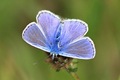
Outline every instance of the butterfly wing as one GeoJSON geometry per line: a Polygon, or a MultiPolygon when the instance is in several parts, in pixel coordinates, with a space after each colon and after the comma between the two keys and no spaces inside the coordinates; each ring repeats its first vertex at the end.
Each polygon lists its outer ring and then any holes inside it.
{"type": "Polygon", "coordinates": [[[63,26],[61,30],[60,42],[59,44],[61,48],[61,53],[60,51],[59,55],[73,58],[84,59],[90,59],[94,58],[95,54],[95,48],[93,43],[91,39],[87,37],[85,37],[83,36],[87,33],[88,29],[88,25],[84,22],[80,20],[72,19],[67,19],[69,20],[64,20],[63,22],[63,26]]]}
{"type": "Polygon", "coordinates": [[[65,46],[65,45],[70,43],[80,37],[82,37],[87,33],[88,29],[88,27],[86,23],[80,20],[73,19],[69,19],[67,20],[63,20],[63,25],[61,31],[60,42],[60,46],[65,46]]]}
{"type": "Polygon", "coordinates": [[[72,43],[65,47],[60,50],[62,51],[61,54],[58,55],[60,55],[73,58],[82,59],[90,59],[94,58],[96,51],[95,53],[95,49],[93,41],[88,37],[83,37],[85,38],[82,38],[78,40],[73,43],[72,43]]]}
{"type": "Polygon", "coordinates": [[[37,22],[40,26],[41,24],[42,31],[43,29],[44,34],[47,38],[48,42],[49,40],[49,45],[52,45],[54,43],[54,39],[57,31],[60,26],[59,27],[60,23],[60,18],[56,15],[50,12],[50,11],[42,10],[44,11],[40,11],[37,16],[37,22]]]}
{"type": "Polygon", "coordinates": [[[45,10],[41,10],[43,11],[40,11],[36,17],[37,23],[33,22],[27,25],[27,26],[24,30],[22,36],[25,41],[29,44],[37,48],[41,49],[45,51],[50,52],[50,46],[54,39],[53,39],[56,32],[59,26],[60,22],[60,21],[59,17],[49,11],[45,10]]]}
{"type": "Polygon", "coordinates": [[[37,48],[41,49],[48,52],[50,51],[47,44],[46,40],[47,40],[45,36],[43,34],[41,30],[39,25],[34,22],[33,22],[29,24],[28,24],[26,28],[24,30],[22,34],[22,37],[24,40],[25,41],[32,46],[36,47],[37,48]]]}

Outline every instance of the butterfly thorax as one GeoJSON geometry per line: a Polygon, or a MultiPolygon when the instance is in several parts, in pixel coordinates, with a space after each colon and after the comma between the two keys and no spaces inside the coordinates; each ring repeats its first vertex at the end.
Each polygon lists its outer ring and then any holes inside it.
{"type": "Polygon", "coordinates": [[[57,38],[56,37],[51,45],[50,49],[51,48],[50,54],[54,57],[53,58],[58,55],[60,51],[59,44],[59,39],[57,38]]]}
{"type": "Polygon", "coordinates": [[[56,30],[56,34],[54,34],[53,42],[52,43],[50,48],[51,48],[50,54],[53,56],[53,59],[55,55],[56,56],[59,54],[60,50],[59,44],[60,38],[61,29],[61,25],[59,25],[59,26],[56,30]]]}

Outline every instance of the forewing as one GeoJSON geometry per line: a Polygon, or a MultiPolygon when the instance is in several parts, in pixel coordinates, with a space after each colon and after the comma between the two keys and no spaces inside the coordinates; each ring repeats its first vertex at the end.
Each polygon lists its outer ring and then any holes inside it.
{"type": "Polygon", "coordinates": [[[82,59],[90,59],[94,58],[96,52],[95,49],[93,41],[89,38],[87,37],[85,37],[67,46],[60,50],[63,51],[58,55],[60,55],[73,58],[82,59]]]}
{"type": "Polygon", "coordinates": [[[54,42],[53,41],[55,37],[57,30],[59,27],[60,22],[60,18],[56,15],[50,12],[51,11],[44,10],[42,12],[41,10],[38,14],[36,18],[39,25],[41,25],[42,31],[43,29],[44,34],[48,40],[50,44],[54,42]]]}
{"type": "Polygon", "coordinates": [[[80,37],[82,37],[87,33],[88,29],[88,27],[86,23],[80,20],[73,19],[69,19],[67,20],[63,20],[63,24],[61,32],[60,41],[60,46],[62,46],[66,45],[80,37]]]}
{"type": "Polygon", "coordinates": [[[50,52],[46,39],[41,30],[39,24],[38,26],[35,22],[31,22],[33,23],[28,24],[26,28],[24,30],[22,34],[22,37],[24,40],[25,41],[32,46],[36,47],[37,48],[41,49],[45,51],[50,52]]]}

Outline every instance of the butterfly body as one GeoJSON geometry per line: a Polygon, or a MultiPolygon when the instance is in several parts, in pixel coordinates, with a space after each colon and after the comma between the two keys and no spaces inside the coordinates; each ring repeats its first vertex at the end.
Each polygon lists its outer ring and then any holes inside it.
{"type": "Polygon", "coordinates": [[[51,50],[50,53],[57,54],[59,54],[60,50],[60,47],[58,47],[58,43],[59,43],[56,39],[51,46],[50,49],[51,50]]]}

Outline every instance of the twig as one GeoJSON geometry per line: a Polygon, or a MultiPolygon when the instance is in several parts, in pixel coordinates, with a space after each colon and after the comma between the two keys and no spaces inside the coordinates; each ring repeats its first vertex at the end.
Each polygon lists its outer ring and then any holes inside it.
{"type": "Polygon", "coordinates": [[[76,73],[74,72],[70,72],[72,76],[73,76],[75,80],[80,80],[80,79],[76,73]]]}
{"type": "Polygon", "coordinates": [[[75,80],[80,80],[80,79],[76,73],[69,70],[67,65],[65,68],[68,73],[70,73],[75,80]]]}

